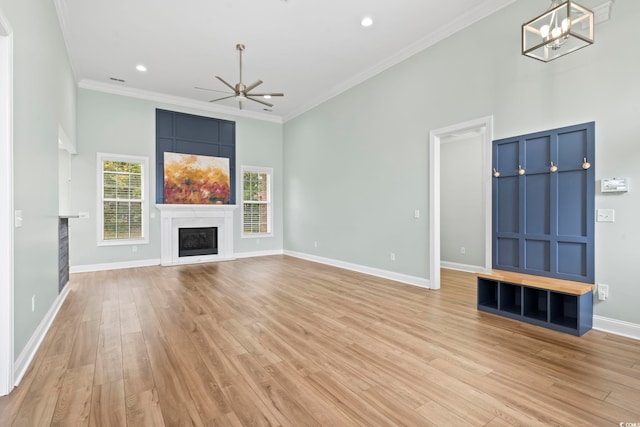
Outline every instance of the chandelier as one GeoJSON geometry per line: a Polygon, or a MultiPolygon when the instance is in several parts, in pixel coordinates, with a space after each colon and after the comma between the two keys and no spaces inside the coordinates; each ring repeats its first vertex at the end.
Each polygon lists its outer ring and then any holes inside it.
{"type": "Polygon", "coordinates": [[[545,13],[522,25],[522,54],[541,61],[547,62],[592,44],[594,40],[594,15],[592,11],[570,0],[561,3],[557,0],[552,0],[550,8],[545,13]]]}

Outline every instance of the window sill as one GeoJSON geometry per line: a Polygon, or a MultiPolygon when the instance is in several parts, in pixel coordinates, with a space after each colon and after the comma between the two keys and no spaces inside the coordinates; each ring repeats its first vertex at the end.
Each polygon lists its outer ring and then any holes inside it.
{"type": "Polygon", "coordinates": [[[242,233],[241,238],[266,238],[273,237],[273,233],[253,233],[251,234],[243,234],[242,233]]]}
{"type": "Polygon", "coordinates": [[[119,240],[99,241],[96,246],[127,246],[140,245],[149,244],[149,239],[134,239],[136,240],[130,239],[132,240],[119,240]]]}

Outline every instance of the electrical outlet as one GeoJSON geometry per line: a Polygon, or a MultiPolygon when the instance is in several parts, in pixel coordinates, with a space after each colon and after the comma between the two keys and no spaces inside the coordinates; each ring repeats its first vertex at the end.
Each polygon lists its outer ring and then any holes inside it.
{"type": "Polygon", "coordinates": [[[35,304],[36,296],[34,295],[33,294],[31,302],[31,307],[33,313],[35,310],[35,304]]]}
{"type": "Polygon", "coordinates": [[[138,249],[137,246],[133,245],[135,246],[132,246],[132,252],[135,253],[136,253],[138,249]]]}
{"type": "Polygon", "coordinates": [[[609,286],[605,284],[598,284],[597,287],[598,298],[600,301],[604,301],[608,299],[609,295],[609,286]]]}
{"type": "Polygon", "coordinates": [[[395,253],[391,252],[390,255],[390,259],[391,261],[395,261],[395,253]]]}
{"type": "Polygon", "coordinates": [[[460,247],[460,254],[464,254],[462,255],[466,254],[466,248],[464,247],[460,247]]]}
{"type": "Polygon", "coordinates": [[[416,209],[415,211],[414,209],[414,218],[418,219],[419,217],[420,219],[420,210],[416,209]]]}

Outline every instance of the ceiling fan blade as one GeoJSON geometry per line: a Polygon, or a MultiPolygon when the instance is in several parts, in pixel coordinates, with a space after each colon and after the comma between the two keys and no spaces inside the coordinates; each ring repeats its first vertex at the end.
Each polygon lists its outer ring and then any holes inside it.
{"type": "Polygon", "coordinates": [[[262,80],[257,80],[257,81],[250,85],[246,87],[245,92],[249,92],[264,82],[260,81],[262,80]]]}
{"type": "Polygon", "coordinates": [[[284,94],[282,93],[246,93],[247,96],[284,96],[284,94]]]}
{"type": "Polygon", "coordinates": [[[235,97],[235,94],[232,95],[224,97],[211,100],[208,102],[215,102],[221,100],[227,99],[235,97]]]}
{"type": "Polygon", "coordinates": [[[218,76],[215,76],[215,77],[228,87],[235,93],[235,87],[225,81],[225,80],[218,76]]]}
{"type": "Polygon", "coordinates": [[[265,105],[269,107],[273,107],[273,104],[268,103],[260,100],[256,99],[253,98],[248,95],[247,94],[247,99],[251,100],[258,103],[265,105]]]}
{"type": "Polygon", "coordinates": [[[196,89],[210,91],[222,93],[227,93],[228,95],[228,92],[226,92],[218,90],[212,89],[201,87],[193,87],[196,89]]]}

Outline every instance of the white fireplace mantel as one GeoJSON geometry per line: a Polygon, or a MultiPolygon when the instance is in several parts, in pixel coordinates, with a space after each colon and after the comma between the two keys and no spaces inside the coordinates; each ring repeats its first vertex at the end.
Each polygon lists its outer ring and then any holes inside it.
{"type": "Polygon", "coordinates": [[[238,205],[218,205],[214,204],[208,205],[182,204],[155,204],[161,214],[161,265],[165,266],[196,263],[231,260],[235,259],[233,234],[234,228],[234,212],[238,205]],[[179,257],[178,253],[178,231],[179,227],[218,227],[218,254],[214,255],[179,257]]]}

